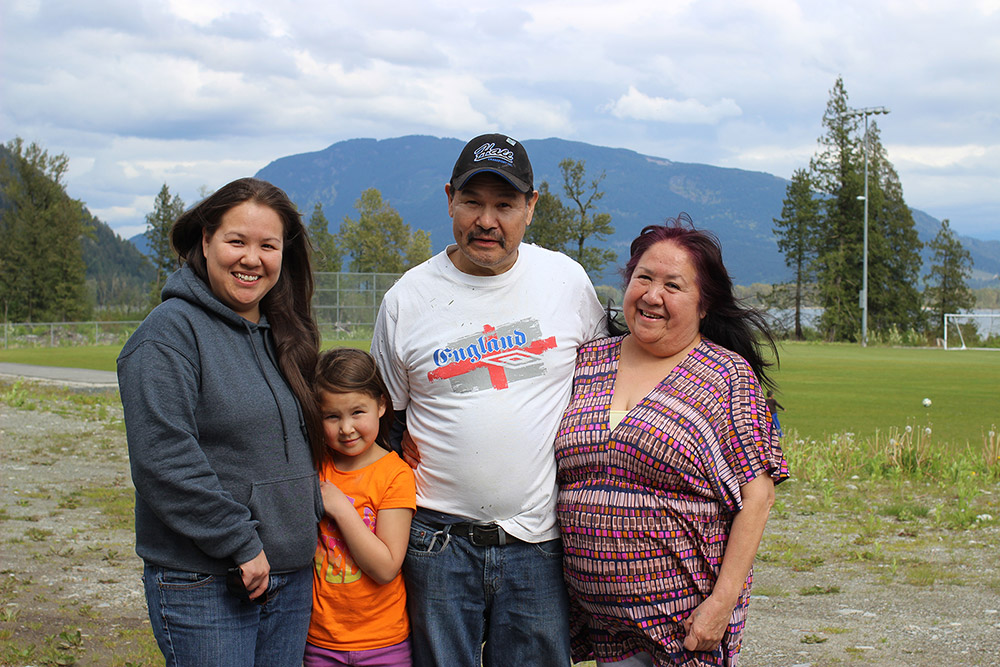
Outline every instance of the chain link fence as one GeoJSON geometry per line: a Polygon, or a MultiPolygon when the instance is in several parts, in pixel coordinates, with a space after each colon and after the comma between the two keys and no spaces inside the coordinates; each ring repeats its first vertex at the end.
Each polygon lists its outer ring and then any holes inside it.
{"type": "Polygon", "coordinates": [[[371,338],[376,317],[385,292],[397,281],[401,274],[387,273],[340,273],[315,273],[314,313],[324,340],[371,338]]]}
{"type": "Polygon", "coordinates": [[[24,323],[3,323],[2,348],[75,346],[88,345],[122,345],[142,321],[90,321],[88,322],[46,322],[24,323]]]}
{"type": "MultiPolygon", "coordinates": [[[[344,273],[315,273],[314,313],[324,340],[370,338],[383,295],[402,274],[376,273],[344,273]]],[[[124,321],[3,323],[2,348],[74,346],[79,345],[123,345],[141,322],[140,320],[124,321]]]]}

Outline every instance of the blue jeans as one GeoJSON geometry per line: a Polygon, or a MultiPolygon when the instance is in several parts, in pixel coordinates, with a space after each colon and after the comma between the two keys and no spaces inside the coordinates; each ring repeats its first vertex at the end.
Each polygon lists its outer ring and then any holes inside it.
{"type": "Polygon", "coordinates": [[[252,665],[267,667],[301,667],[312,607],[312,567],[286,574],[271,574],[266,603],[260,605],[241,601],[227,590],[224,576],[172,570],[146,563],[143,577],[152,630],[168,667],[246,667],[252,665]]]}
{"type": "Polygon", "coordinates": [[[571,664],[568,621],[568,600],[562,572],[562,541],[558,539],[536,544],[517,542],[501,546],[474,547],[466,538],[445,534],[414,519],[411,524],[410,542],[403,568],[407,591],[407,608],[411,623],[414,667],[436,667],[471,666],[567,667],[571,664]]]}

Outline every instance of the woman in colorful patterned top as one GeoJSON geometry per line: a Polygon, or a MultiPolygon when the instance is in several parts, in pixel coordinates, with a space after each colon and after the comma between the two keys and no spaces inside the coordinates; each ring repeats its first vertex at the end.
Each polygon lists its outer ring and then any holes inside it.
{"type": "Polygon", "coordinates": [[[690,218],[683,214],[665,226],[648,226],[633,243],[625,274],[624,318],[630,333],[593,342],[580,348],[571,400],[557,434],[556,451],[560,487],[558,509],[565,551],[565,575],[575,610],[573,645],[575,660],[597,659],[597,666],[736,665],[750,596],[753,562],[774,497],[774,484],[788,477],[787,466],[769,418],[762,386],[774,386],[766,374],[765,349],[777,353],[762,315],[737,303],[715,236],[692,228],[690,218]]]}

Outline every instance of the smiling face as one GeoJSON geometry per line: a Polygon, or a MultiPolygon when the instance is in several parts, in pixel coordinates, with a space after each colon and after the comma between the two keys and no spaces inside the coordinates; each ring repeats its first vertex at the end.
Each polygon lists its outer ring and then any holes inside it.
{"type": "Polygon", "coordinates": [[[277,282],[281,271],[284,228],[281,218],[273,209],[248,200],[235,206],[222,215],[220,225],[211,236],[203,235],[202,246],[211,290],[215,296],[237,313],[250,321],[259,322],[259,303],[277,282]]]}
{"type": "Polygon", "coordinates": [[[382,451],[378,448],[371,448],[376,441],[379,432],[380,420],[386,409],[385,403],[364,392],[338,392],[320,391],[320,404],[326,444],[330,451],[334,463],[340,470],[354,470],[369,464],[380,458],[382,451]]]}
{"type": "Polygon", "coordinates": [[[531,220],[538,195],[536,191],[528,198],[499,176],[487,173],[480,173],[469,179],[461,190],[455,191],[450,184],[446,185],[449,215],[453,218],[453,232],[459,249],[450,256],[458,270],[473,275],[498,275],[510,269],[516,261],[518,247],[531,220]]]}
{"type": "Polygon", "coordinates": [[[635,341],[642,349],[658,357],[668,357],[689,348],[700,340],[700,323],[705,313],[701,310],[697,274],[688,252],[672,241],[662,241],[649,247],[640,258],[625,291],[623,309],[626,322],[635,341]]]}

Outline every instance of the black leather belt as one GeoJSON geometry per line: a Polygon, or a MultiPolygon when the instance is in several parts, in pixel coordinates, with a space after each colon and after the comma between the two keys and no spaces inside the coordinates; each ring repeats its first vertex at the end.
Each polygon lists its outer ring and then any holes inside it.
{"type": "Polygon", "coordinates": [[[507,533],[497,523],[484,523],[461,522],[452,524],[428,524],[433,528],[446,531],[450,534],[459,536],[469,540],[476,547],[494,546],[502,546],[514,543],[519,543],[523,541],[507,533]]]}

